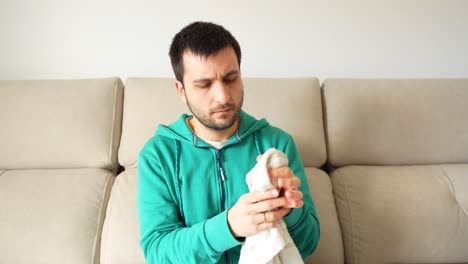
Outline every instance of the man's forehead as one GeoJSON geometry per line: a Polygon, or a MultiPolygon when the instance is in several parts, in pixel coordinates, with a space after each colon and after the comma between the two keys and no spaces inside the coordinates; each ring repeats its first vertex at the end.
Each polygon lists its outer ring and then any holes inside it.
{"type": "Polygon", "coordinates": [[[189,74],[196,78],[208,78],[212,77],[207,75],[217,74],[226,75],[231,74],[235,71],[239,72],[237,57],[231,46],[229,50],[225,48],[215,53],[208,55],[197,54],[190,50],[186,50],[183,54],[184,72],[189,74]],[[223,56],[218,58],[218,55],[223,56]]]}
{"type": "Polygon", "coordinates": [[[219,52],[217,52],[213,54],[205,55],[198,53],[195,52],[189,49],[186,49],[183,53],[183,58],[194,58],[198,59],[202,61],[206,61],[208,57],[216,55],[219,52]]]}

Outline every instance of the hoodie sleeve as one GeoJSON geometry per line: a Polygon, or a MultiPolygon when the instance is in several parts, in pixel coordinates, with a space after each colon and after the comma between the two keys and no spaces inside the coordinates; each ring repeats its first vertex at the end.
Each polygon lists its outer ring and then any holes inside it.
{"type": "Polygon", "coordinates": [[[148,264],[159,263],[217,263],[224,252],[233,247],[240,244],[232,235],[227,224],[227,211],[224,212],[202,222],[186,228],[180,218],[177,207],[175,189],[170,180],[171,175],[164,175],[157,160],[153,155],[149,155],[142,152],[139,157],[138,166],[138,199],[137,203],[141,237],[140,244],[148,264]]]}
{"type": "Polygon", "coordinates": [[[304,206],[300,208],[294,208],[284,219],[289,232],[301,254],[303,259],[312,254],[315,250],[318,244],[320,237],[320,225],[314,203],[313,203],[303,165],[296,147],[294,140],[290,138],[283,151],[288,156],[289,162],[289,166],[294,173],[302,181],[299,190],[304,194],[303,198],[304,206]]]}

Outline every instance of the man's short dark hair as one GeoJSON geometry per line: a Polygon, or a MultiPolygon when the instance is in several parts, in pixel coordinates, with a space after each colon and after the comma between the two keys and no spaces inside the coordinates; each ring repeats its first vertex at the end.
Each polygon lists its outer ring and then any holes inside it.
{"type": "Polygon", "coordinates": [[[205,58],[211,55],[215,55],[219,51],[224,48],[230,46],[234,49],[237,57],[239,68],[241,61],[241,50],[237,41],[230,32],[221,26],[210,22],[202,22],[198,21],[190,24],[185,27],[178,33],[174,36],[169,53],[173,70],[177,80],[183,83],[184,68],[183,61],[183,53],[188,50],[194,54],[205,58]]]}

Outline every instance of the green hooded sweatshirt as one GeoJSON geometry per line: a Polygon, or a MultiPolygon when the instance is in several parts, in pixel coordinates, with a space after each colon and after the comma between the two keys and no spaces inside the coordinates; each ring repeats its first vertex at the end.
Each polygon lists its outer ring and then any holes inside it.
{"type": "Polygon", "coordinates": [[[252,169],[256,163],[256,156],[273,147],[285,153],[289,160],[289,166],[296,176],[300,178],[302,183],[300,189],[304,195],[302,208],[295,208],[284,219],[290,234],[303,258],[311,254],[317,246],[320,236],[319,222],[307,183],[303,166],[294,142],[290,135],[278,128],[271,126],[265,119],[257,120],[241,110],[240,116],[241,120],[239,129],[219,151],[194,134],[187,125],[185,120],[191,116],[184,114],[174,123],[168,126],[159,125],[155,135],[148,141],[140,153],[138,163],[138,212],[141,235],[140,245],[149,264],[162,263],[238,263],[242,239],[238,240],[231,233],[227,220],[227,212],[237,201],[241,195],[249,192],[245,179],[246,173],[252,169]]]}

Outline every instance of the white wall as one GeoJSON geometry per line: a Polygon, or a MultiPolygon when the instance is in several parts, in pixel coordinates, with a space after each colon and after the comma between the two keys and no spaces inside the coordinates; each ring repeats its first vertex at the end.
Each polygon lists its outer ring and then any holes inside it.
{"type": "Polygon", "coordinates": [[[343,1],[314,0],[205,1],[110,0],[0,0],[0,79],[86,78],[93,77],[119,76],[124,80],[128,77],[141,76],[173,77],[167,52],[173,35],[188,23],[197,20],[211,21],[222,24],[238,38],[243,51],[242,71],[244,76],[255,77],[281,77],[316,76],[322,79],[330,77],[413,78],[447,78],[468,77],[468,1],[458,0],[379,1],[375,0],[343,1]]]}

